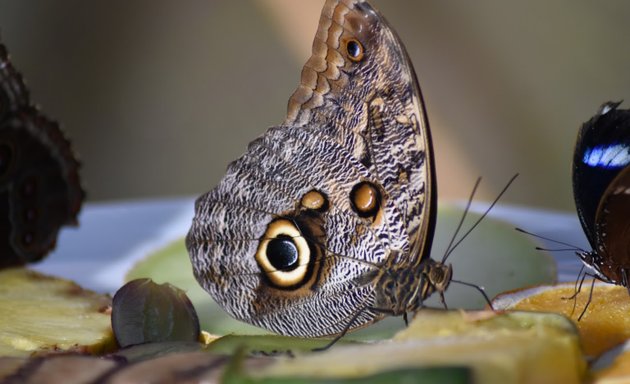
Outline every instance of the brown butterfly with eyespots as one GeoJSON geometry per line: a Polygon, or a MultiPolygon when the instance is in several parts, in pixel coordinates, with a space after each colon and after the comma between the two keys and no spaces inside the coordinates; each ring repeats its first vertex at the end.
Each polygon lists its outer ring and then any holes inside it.
{"type": "Polygon", "coordinates": [[[227,312],[236,318],[284,335],[311,337],[334,335],[340,337],[348,331],[368,325],[388,315],[403,316],[422,307],[425,300],[436,291],[442,296],[452,279],[452,267],[429,257],[436,219],[436,183],[430,131],[421,94],[411,62],[399,38],[380,13],[364,0],[328,0],[323,9],[310,58],[304,66],[299,87],[289,100],[287,117],[281,125],[272,128],[250,144],[246,153],[228,166],[227,173],[216,187],[197,200],[193,222],[187,237],[187,246],[197,280],[227,312]]]}

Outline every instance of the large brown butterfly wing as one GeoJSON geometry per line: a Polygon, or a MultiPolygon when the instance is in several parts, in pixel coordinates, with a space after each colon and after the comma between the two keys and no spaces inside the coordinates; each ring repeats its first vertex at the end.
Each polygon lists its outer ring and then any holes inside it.
{"type": "Polygon", "coordinates": [[[593,256],[593,267],[603,275],[603,279],[626,287],[630,289],[630,238],[630,166],[627,166],[614,178],[604,193],[597,210],[595,226],[596,240],[596,246],[593,256]]]}
{"type": "Polygon", "coordinates": [[[403,45],[383,17],[366,2],[329,0],[324,7],[313,46],[313,54],[304,66],[300,85],[289,101],[287,120],[250,144],[247,152],[228,167],[228,171],[217,187],[197,200],[195,217],[186,241],[197,280],[227,312],[237,318],[282,334],[304,336],[338,335],[356,317],[350,328],[362,327],[383,317],[374,310],[376,274],[387,264],[404,264],[414,269],[428,255],[435,218],[435,185],[430,135],[415,74],[403,45]]]}
{"type": "Polygon", "coordinates": [[[84,194],[79,182],[78,163],[67,140],[56,123],[49,120],[31,105],[28,92],[20,75],[15,69],[10,61],[5,47],[0,43],[0,253],[0,266],[19,265],[39,260],[54,248],[60,226],[76,224],[76,218],[81,206],[84,194]]]}

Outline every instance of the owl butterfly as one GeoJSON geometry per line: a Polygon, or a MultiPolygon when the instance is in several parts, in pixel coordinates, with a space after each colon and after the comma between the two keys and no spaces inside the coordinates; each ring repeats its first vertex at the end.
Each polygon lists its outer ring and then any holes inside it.
{"type": "Polygon", "coordinates": [[[602,281],[627,287],[630,295],[630,114],[630,110],[617,109],[620,103],[608,102],[601,107],[597,114],[582,126],[579,132],[573,160],[573,191],[579,219],[593,251],[581,251],[576,253],[589,270],[586,274],[602,281]]]}
{"type": "Polygon", "coordinates": [[[436,217],[436,184],[430,132],[419,87],[409,58],[399,38],[381,15],[365,1],[328,0],[324,6],[310,56],[302,71],[300,85],[289,100],[287,117],[281,125],[272,128],[250,144],[246,153],[228,166],[227,173],[217,186],[197,200],[193,222],[187,237],[187,246],[197,280],[229,314],[237,318],[281,334],[311,337],[343,334],[348,330],[368,325],[388,315],[404,315],[423,306],[423,301],[435,291],[442,293],[451,281],[451,267],[429,258],[436,217]]]}
{"type": "Polygon", "coordinates": [[[23,264],[39,260],[55,247],[56,240],[60,227],[64,225],[76,225],[76,218],[84,198],[84,192],[80,186],[78,170],[79,165],[72,152],[69,141],[65,138],[58,125],[41,114],[31,103],[28,92],[21,76],[10,62],[5,46],[0,43],[0,229],[0,267],[23,264]]]}

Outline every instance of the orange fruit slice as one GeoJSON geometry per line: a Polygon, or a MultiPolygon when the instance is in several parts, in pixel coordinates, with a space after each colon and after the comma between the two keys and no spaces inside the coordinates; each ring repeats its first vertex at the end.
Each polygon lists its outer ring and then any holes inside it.
{"type": "Polygon", "coordinates": [[[596,356],[630,338],[630,317],[626,314],[630,313],[630,298],[625,287],[597,282],[594,286],[590,303],[579,322],[578,318],[585,308],[591,292],[591,281],[585,281],[579,294],[573,299],[569,299],[575,292],[575,283],[569,283],[552,286],[543,286],[502,294],[493,300],[494,308],[500,310],[520,310],[558,313],[569,317],[576,325],[580,333],[585,354],[589,356],[596,356]]]}

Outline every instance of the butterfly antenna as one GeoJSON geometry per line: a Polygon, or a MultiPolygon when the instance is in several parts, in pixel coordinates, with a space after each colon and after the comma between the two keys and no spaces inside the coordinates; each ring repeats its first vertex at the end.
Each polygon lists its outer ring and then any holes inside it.
{"type": "Polygon", "coordinates": [[[535,250],[541,251],[552,252],[556,252],[575,251],[579,251],[579,249],[573,248],[546,248],[537,246],[536,245],[535,250]]]}
{"type": "Polygon", "coordinates": [[[458,234],[462,227],[473,200],[475,194],[477,189],[480,184],[482,178],[478,177],[475,183],[466,205],[464,212],[453,234],[447,247],[446,247],[444,255],[442,259],[442,263],[445,262],[458,234]]]}
{"type": "MultiPolygon", "coordinates": [[[[575,245],[560,241],[540,235],[539,235],[517,227],[515,230],[530,236],[543,240],[551,242],[568,247],[568,249],[559,249],[556,251],[563,251],[568,250],[575,251],[588,252],[582,248],[575,246],[575,245]]],[[[537,250],[549,250],[538,247],[536,247],[537,250]]],[[[549,249],[550,252],[555,250],[549,249]]]]}
{"type": "Polygon", "coordinates": [[[458,280],[451,279],[451,283],[455,283],[463,285],[474,288],[475,289],[482,295],[486,303],[489,307],[490,309],[494,310],[492,303],[490,299],[486,293],[484,287],[471,283],[466,282],[458,280]]]}
{"type": "MultiPolygon", "coordinates": [[[[462,236],[452,247],[448,248],[442,260],[443,264],[450,255],[459,245],[476,227],[488,214],[500,199],[505,193],[514,181],[519,175],[517,172],[508,182],[505,186],[500,192],[495,199],[481,216],[477,220],[462,236]]],[[[467,211],[470,206],[471,201],[469,201],[467,207],[467,211]]]]}

